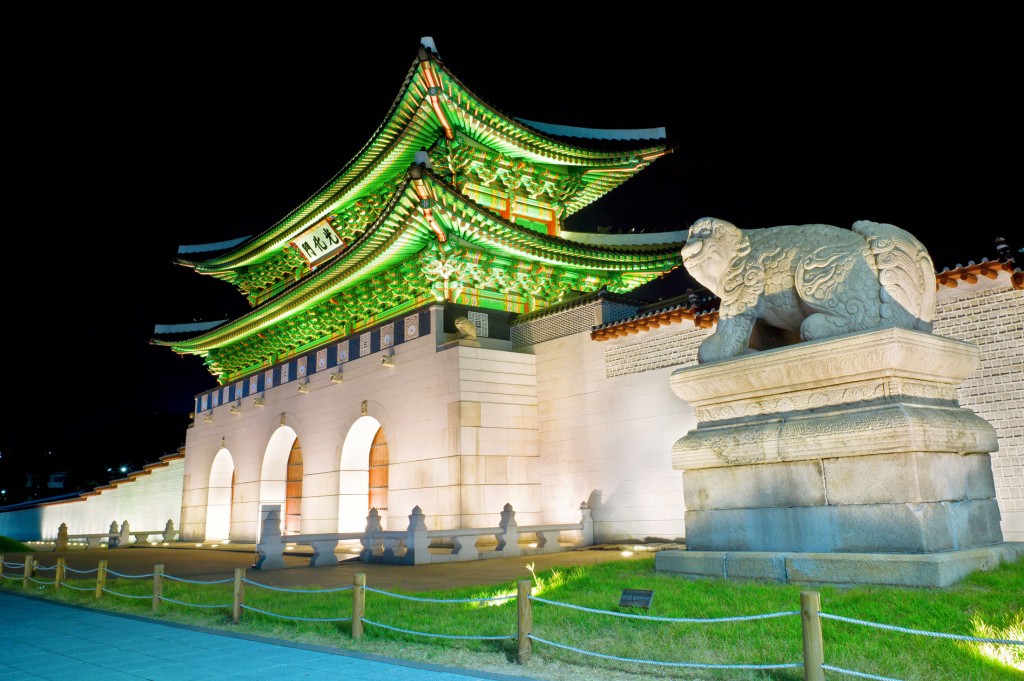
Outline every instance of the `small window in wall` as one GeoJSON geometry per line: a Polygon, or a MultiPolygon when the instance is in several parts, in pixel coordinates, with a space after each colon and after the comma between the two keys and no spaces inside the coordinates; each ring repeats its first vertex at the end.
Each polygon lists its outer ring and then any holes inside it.
{"type": "Polygon", "coordinates": [[[476,328],[477,336],[483,338],[489,337],[488,328],[488,314],[474,311],[468,311],[467,316],[469,320],[474,326],[476,328]]]}
{"type": "Polygon", "coordinates": [[[379,427],[370,448],[369,465],[369,483],[368,508],[375,508],[379,511],[386,511],[388,503],[388,474],[389,458],[387,442],[383,429],[379,427]]]}
{"type": "Polygon", "coordinates": [[[286,512],[284,534],[300,534],[303,467],[301,448],[297,437],[292,446],[287,463],[286,492],[286,512]]]}

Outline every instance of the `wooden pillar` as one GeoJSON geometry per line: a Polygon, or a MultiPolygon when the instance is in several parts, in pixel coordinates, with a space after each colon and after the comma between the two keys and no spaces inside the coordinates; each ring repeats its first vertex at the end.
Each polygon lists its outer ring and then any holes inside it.
{"type": "Polygon", "coordinates": [[[532,653],[532,642],[529,637],[532,632],[532,604],[530,600],[532,585],[532,580],[519,580],[517,584],[517,597],[518,615],[517,638],[518,645],[517,656],[517,664],[524,664],[528,662],[532,653]]]}
{"type": "Polygon", "coordinates": [[[24,556],[23,588],[29,588],[30,581],[29,580],[33,573],[33,558],[30,553],[24,556]]]}
{"type": "Polygon", "coordinates": [[[152,612],[158,612],[160,603],[162,596],[162,592],[164,565],[162,564],[154,565],[153,578],[152,612]]]}
{"type": "Polygon", "coordinates": [[[823,658],[823,642],[820,615],[820,594],[816,592],[801,592],[801,618],[803,638],[804,664],[804,681],[824,681],[823,658]]]}
{"type": "Polygon", "coordinates": [[[100,599],[102,595],[102,591],[106,584],[107,560],[100,560],[98,566],[98,570],[96,574],[95,599],[100,599]]]}
{"type": "Polygon", "coordinates": [[[352,601],[352,610],[351,633],[353,639],[361,639],[364,631],[363,623],[362,619],[365,613],[365,591],[366,577],[365,573],[356,573],[354,576],[354,585],[352,601]]]}
{"type": "Polygon", "coordinates": [[[56,591],[60,591],[62,584],[65,579],[65,557],[57,558],[54,580],[54,586],[56,591]]]}
{"type": "Polygon", "coordinates": [[[242,614],[244,599],[244,588],[245,568],[236,568],[234,574],[232,617],[234,624],[239,624],[242,614]]]}

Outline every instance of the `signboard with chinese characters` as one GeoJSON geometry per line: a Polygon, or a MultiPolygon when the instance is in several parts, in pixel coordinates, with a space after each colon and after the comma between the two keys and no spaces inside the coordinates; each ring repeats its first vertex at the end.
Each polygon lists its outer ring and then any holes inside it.
{"type": "Polygon", "coordinates": [[[345,243],[340,238],[331,224],[326,218],[298,236],[292,243],[311,266],[338,250],[344,247],[345,243]]]}

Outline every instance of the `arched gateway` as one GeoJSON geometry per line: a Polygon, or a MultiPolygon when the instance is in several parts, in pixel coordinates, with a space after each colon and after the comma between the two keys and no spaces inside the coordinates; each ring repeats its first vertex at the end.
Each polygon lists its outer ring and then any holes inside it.
{"type": "Polygon", "coordinates": [[[234,481],[234,463],[230,452],[223,447],[217,453],[212,463],[208,490],[205,533],[204,538],[208,541],[217,541],[228,539],[230,534],[234,481]]]}
{"type": "Polygon", "coordinates": [[[343,443],[340,466],[339,501],[339,531],[359,531],[365,526],[365,519],[369,508],[377,508],[384,520],[387,514],[389,452],[385,433],[379,421],[371,416],[362,416],[354,422],[343,443]]]}
{"type": "Polygon", "coordinates": [[[302,453],[296,432],[288,426],[281,426],[272,435],[266,449],[261,470],[260,487],[260,509],[269,504],[280,505],[284,511],[284,519],[282,530],[285,534],[298,534],[301,528],[302,477],[302,453]]]}

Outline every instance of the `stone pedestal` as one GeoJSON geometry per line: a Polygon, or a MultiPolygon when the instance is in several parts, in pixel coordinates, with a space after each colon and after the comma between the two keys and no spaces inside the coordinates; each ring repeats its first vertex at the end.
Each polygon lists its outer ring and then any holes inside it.
{"type": "MultiPolygon", "coordinates": [[[[997,447],[995,430],[985,420],[959,406],[954,389],[977,367],[977,349],[969,344],[914,331],[883,329],[801,344],[675,371],[670,381],[674,392],[694,407],[699,425],[673,446],[673,466],[683,472],[688,550],[680,556],[658,556],[658,568],[690,574],[724,574],[727,560],[766,562],[746,571],[787,580],[786,559],[803,554],[850,554],[863,566],[864,555],[935,554],[991,546],[1002,541],[989,456],[997,447]]],[[[903,584],[902,578],[874,580],[866,575],[865,581],[903,584]]]]}

